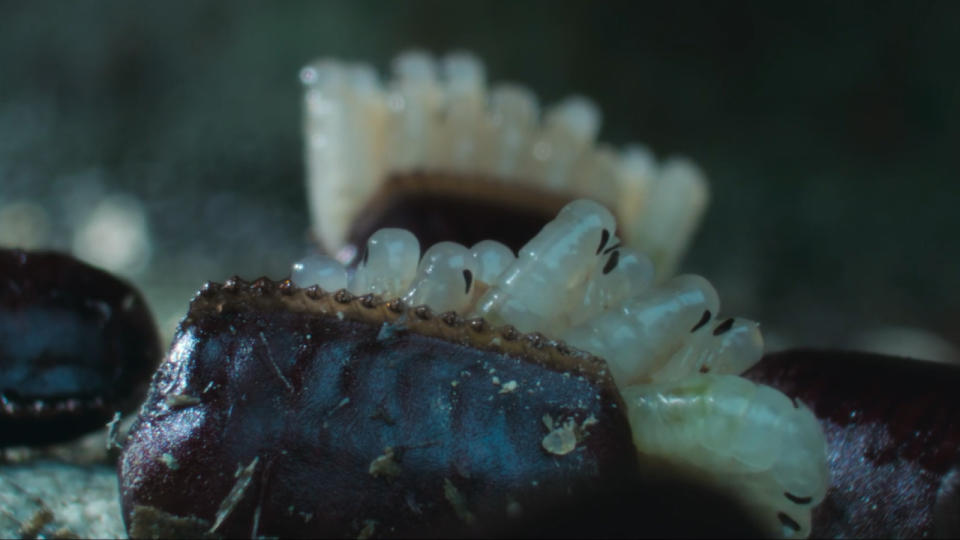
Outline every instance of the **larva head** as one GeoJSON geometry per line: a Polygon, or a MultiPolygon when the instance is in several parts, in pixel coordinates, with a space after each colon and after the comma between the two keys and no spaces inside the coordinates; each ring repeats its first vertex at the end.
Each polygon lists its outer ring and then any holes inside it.
{"type": "Polygon", "coordinates": [[[498,276],[502,274],[505,269],[516,261],[516,256],[510,248],[503,243],[493,240],[484,240],[472,246],[471,253],[477,267],[476,276],[476,282],[488,285],[494,282],[498,276]]]}
{"type": "Polygon", "coordinates": [[[671,358],[665,366],[651,376],[652,382],[663,382],[680,379],[693,372],[702,373],[741,374],[761,360],[764,346],[758,323],[741,318],[709,319],[709,315],[705,310],[702,324],[698,323],[693,332],[693,336],[671,358]]]}
{"type": "Polygon", "coordinates": [[[609,247],[604,246],[598,249],[599,257],[584,288],[580,308],[570,314],[569,326],[574,326],[592,318],[630,296],[636,295],[651,285],[654,275],[653,262],[644,254],[622,245],[615,236],[609,243],[609,247]]]}
{"type": "Polygon", "coordinates": [[[408,292],[403,298],[406,303],[413,306],[426,305],[439,312],[452,311],[463,312],[471,303],[475,286],[475,276],[477,272],[477,262],[470,250],[463,246],[452,242],[440,242],[428,249],[419,264],[417,274],[408,292]]]}
{"type": "Polygon", "coordinates": [[[296,285],[304,288],[315,285],[325,290],[334,291],[347,288],[348,276],[346,269],[336,260],[325,255],[313,254],[293,264],[291,271],[291,279],[296,285]]]}
{"type": "Polygon", "coordinates": [[[415,277],[420,257],[420,245],[416,237],[407,230],[393,228],[385,228],[377,231],[368,239],[348,288],[356,294],[372,293],[391,298],[404,294],[415,277]]]}

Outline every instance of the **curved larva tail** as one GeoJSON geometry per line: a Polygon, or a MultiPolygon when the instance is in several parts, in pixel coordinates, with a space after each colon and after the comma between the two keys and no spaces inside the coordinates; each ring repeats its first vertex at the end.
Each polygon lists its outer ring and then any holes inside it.
{"type": "Polygon", "coordinates": [[[747,506],[757,511],[757,516],[771,534],[788,538],[806,538],[809,534],[812,508],[823,500],[829,483],[826,440],[813,413],[801,404],[796,404],[777,390],[733,375],[699,374],[674,382],[626,387],[622,393],[626,402],[636,445],[641,455],[658,457],[717,483],[729,492],[738,494],[747,506]]]}

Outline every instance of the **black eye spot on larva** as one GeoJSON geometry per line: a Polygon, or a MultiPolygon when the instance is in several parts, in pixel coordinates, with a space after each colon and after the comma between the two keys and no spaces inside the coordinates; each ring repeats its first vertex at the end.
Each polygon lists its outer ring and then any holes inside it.
{"type": "Polygon", "coordinates": [[[465,293],[469,293],[473,280],[472,272],[468,269],[464,269],[463,274],[466,286],[465,287],[465,293]]]}
{"type": "Polygon", "coordinates": [[[799,403],[795,396],[792,398],[791,399],[792,403],[795,409],[799,409],[799,403]]]}
{"type": "Polygon", "coordinates": [[[712,316],[710,310],[705,310],[699,322],[694,325],[690,331],[691,333],[695,332],[702,327],[708,323],[712,316]]]}
{"type": "Polygon", "coordinates": [[[785,497],[794,503],[804,505],[812,503],[812,497],[803,497],[794,495],[788,492],[784,492],[785,497]]]}
{"type": "Polygon", "coordinates": [[[600,254],[609,240],[610,236],[610,232],[606,229],[603,229],[601,235],[601,240],[599,245],[596,251],[596,254],[600,254]]]}
{"type": "Polygon", "coordinates": [[[622,243],[619,242],[609,247],[605,250],[604,249],[604,254],[607,254],[621,247],[622,243]]]}
{"type": "Polygon", "coordinates": [[[716,336],[722,335],[731,329],[733,324],[734,320],[733,318],[729,318],[713,329],[713,335],[716,336]]]}
{"type": "Polygon", "coordinates": [[[615,269],[619,261],[619,251],[614,251],[609,257],[607,261],[602,270],[602,272],[604,275],[608,274],[615,269]]]}
{"type": "Polygon", "coordinates": [[[781,523],[785,526],[795,531],[799,531],[801,528],[800,524],[788,515],[780,511],[777,515],[781,523]]]}

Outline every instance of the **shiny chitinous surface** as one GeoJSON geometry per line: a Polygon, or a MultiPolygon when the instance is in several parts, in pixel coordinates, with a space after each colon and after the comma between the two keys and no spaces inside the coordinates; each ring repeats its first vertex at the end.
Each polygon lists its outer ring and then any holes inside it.
{"type": "Polygon", "coordinates": [[[475,535],[504,530],[512,519],[522,519],[634,476],[638,462],[622,401],[602,361],[546,339],[455,317],[341,292],[334,294],[261,279],[251,284],[237,280],[205,286],[192,303],[127,440],[119,468],[124,516],[131,536],[194,535],[207,532],[226,536],[410,536],[475,535]]]}
{"type": "Polygon", "coordinates": [[[115,412],[132,409],[143,397],[151,373],[155,370],[160,358],[159,337],[152,317],[142,297],[132,286],[113,276],[61,253],[0,250],[0,446],[46,443],[69,439],[105,425],[115,412]]]}
{"type": "Polygon", "coordinates": [[[960,367],[864,353],[809,350],[796,350],[769,355],[744,375],[752,380],[770,385],[809,405],[820,421],[828,441],[831,484],[825,501],[813,511],[812,537],[957,537],[960,532],[960,367]]]}

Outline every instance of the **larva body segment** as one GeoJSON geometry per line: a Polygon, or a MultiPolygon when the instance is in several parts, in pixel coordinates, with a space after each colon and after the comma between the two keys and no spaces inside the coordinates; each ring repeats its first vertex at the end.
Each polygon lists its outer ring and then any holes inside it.
{"type": "Polygon", "coordinates": [[[791,538],[802,538],[810,535],[811,509],[823,500],[829,481],[826,457],[826,441],[811,411],[799,403],[795,404],[778,390],[732,375],[698,374],[675,382],[630,386],[622,391],[639,453],[658,457],[684,468],[690,468],[710,476],[721,485],[738,485],[743,502],[756,509],[769,533],[791,538]]]}

